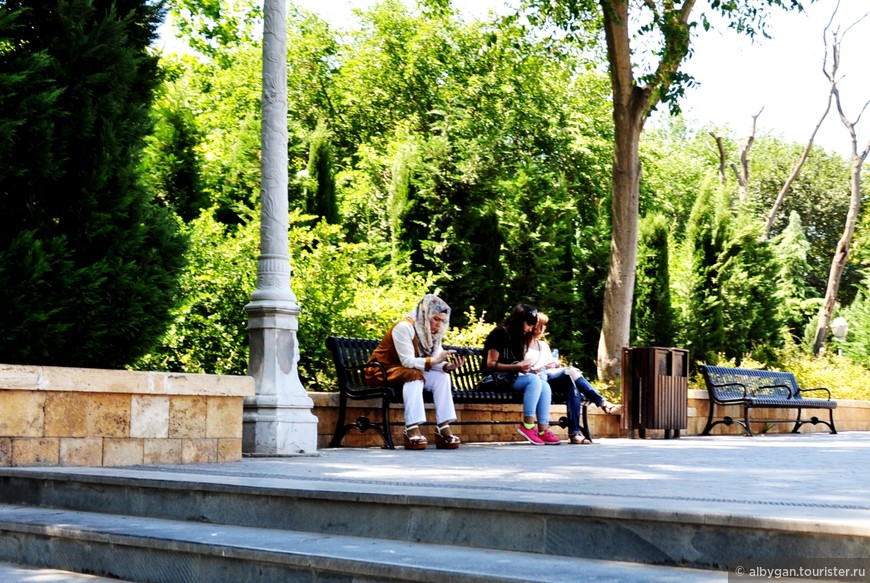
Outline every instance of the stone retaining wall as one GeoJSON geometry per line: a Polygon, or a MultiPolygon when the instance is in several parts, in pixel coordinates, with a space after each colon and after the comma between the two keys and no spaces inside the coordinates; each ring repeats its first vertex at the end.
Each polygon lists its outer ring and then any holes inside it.
{"type": "Polygon", "coordinates": [[[109,466],[151,464],[181,464],[238,461],[242,456],[242,422],[244,397],[255,395],[254,379],[250,377],[11,365],[0,365],[0,466],[46,465],[53,466],[109,466]]]}
{"type": "MultiPolygon", "coordinates": [[[[238,461],[242,456],[243,397],[255,395],[254,379],[247,376],[205,375],[9,365],[0,364],[0,466],[46,465],[101,466],[208,463],[238,461]]],[[[466,442],[499,442],[519,440],[515,430],[523,412],[518,404],[498,405],[456,405],[459,421],[500,421],[499,425],[456,425],[454,431],[466,442]]],[[[309,393],[315,405],[312,413],[318,418],[318,448],[328,447],[337,419],[338,393],[309,393]]],[[[834,414],[838,431],[870,431],[870,402],[840,400],[834,414]]],[[[709,404],[705,390],[688,390],[688,426],[682,435],[699,435],[705,426],[709,404]]],[[[627,434],[620,426],[620,417],[604,415],[596,406],[589,407],[589,423],[594,437],[623,437],[627,434]]],[[[795,418],[795,410],[754,410],[753,432],[790,432],[791,424],[765,424],[764,419],[795,418]]],[[[379,401],[351,401],[347,422],[363,415],[376,420],[380,414],[379,401]]],[[[349,431],[342,444],[351,447],[376,447],[382,444],[374,432],[349,431]]],[[[395,442],[401,445],[402,405],[391,406],[395,442]]],[[[719,426],[714,429],[714,434],[741,434],[740,428],[719,426]]],[[[565,406],[553,405],[551,420],[566,415],[565,406]]],[[[826,426],[805,426],[802,431],[827,431],[826,426]]],[[[646,437],[660,437],[663,431],[648,429],[646,437]]],[[[728,415],[740,417],[740,408],[729,407],[728,415]]],[[[565,429],[553,428],[556,434],[566,439],[565,429]]],[[[431,404],[427,405],[429,420],[435,419],[431,404]]]]}
{"type": "MultiPolygon", "coordinates": [[[[497,425],[457,425],[453,430],[465,442],[499,442],[520,440],[515,431],[522,414],[521,404],[503,405],[457,405],[458,421],[485,420],[496,420],[504,423],[497,425]]],[[[335,428],[338,406],[338,393],[309,393],[315,404],[314,413],[318,418],[318,448],[328,447],[335,428]]],[[[870,402],[839,400],[833,417],[838,431],[870,431],[870,402]]],[[[700,435],[706,425],[709,403],[706,390],[689,390],[687,428],[680,435],[700,435]]],[[[753,414],[753,432],[758,434],[790,432],[793,424],[785,423],[764,424],[764,419],[796,418],[796,410],[754,409],[753,414]]],[[[589,425],[594,437],[625,437],[627,432],[620,428],[620,417],[604,415],[594,404],[588,411],[589,425]]],[[[346,422],[352,422],[362,415],[374,420],[380,417],[380,400],[350,401],[346,422]]],[[[342,445],[350,447],[369,447],[383,444],[372,430],[363,433],[351,429],[343,440],[342,445]]],[[[390,410],[394,442],[400,446],[403,411],[402,405],[393,405],[390,410]]],[[[739,426],[726,427],[718,424],[713,431],[713,435],[731,434],[738,435],[743,433],[739,426]]],[[[553,405],[550,418],[555,421],[566,414],[565,406],[553,405]]],[[[825,425],[804,425],[800,432],[829,431],[825,425]]],[[[742,419],[742,408],[728,407],[727,414],[742,419]]],[[[664,430],[646,430],[647,438],[663,437],[664,430]]],[[[560,428],[552,428],[556,435],[567,440],[567,432],[560,428]]],[[[427,404],[427,413],[430,423],[435,419],[432,405],[427,404]]],[[[434,429],[429,425],[425,430],[430,443],[434,442],[432,435],[434,429]]],[[[827,420],[827,410],[811,413],[827,420]]]]}

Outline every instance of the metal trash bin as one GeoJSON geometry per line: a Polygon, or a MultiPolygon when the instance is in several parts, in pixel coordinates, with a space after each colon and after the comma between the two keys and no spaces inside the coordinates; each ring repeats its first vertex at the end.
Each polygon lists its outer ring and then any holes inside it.
{"type": "Polygon", "coordinates": [[[689,363],[687,350],[678,348],[648,347],[624,347],[622,353],[623,428],[627,430],[629,438],[634,438],[635,428],[640,438],[644,438],[646,429],[663,429],[665,439],[671,438],[671,430],[678,439],[680,430],[687,428],[688,374],[689,363]]]}

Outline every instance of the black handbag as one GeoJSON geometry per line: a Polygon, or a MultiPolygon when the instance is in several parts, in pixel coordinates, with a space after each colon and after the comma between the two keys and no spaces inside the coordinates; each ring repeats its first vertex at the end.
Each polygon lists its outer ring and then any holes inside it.
{"type": "Polygon", "coordinates": [[[479,389],[484,390],[495,391],[508,389],[512,389],[513,385],[517,379],[518,373],[514,372],[492,372],[483,376],[479,384],[479,389]]]}

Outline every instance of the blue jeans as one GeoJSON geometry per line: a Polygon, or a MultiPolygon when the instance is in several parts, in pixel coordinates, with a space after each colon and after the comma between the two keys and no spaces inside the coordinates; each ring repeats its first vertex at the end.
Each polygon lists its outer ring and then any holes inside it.
{"type": "MultiPolygon", "coordinates": [[[[572,383],[567,395],[567,401],[568,415],[570,423],[569,431],[569,435],[576,435],[581,433],[580,426],[580,412],[582,400],[585,399],[601,407],[605,402],[604,397],[581,375],[577,380],[572,383]]],[[[568,376],[565,368],[552,371],[552,373],[542,371],[541,375],[546,377],[548,383],[559,378],[568,376]]],[[[563,384],[568,385],[567,378],[563,384]]]]}
{"type": "Polygon", "coordinates": [[[545,425],[549,423],[552,394],[550,385],[535,374],[520,374],[512,385],[512,389],[524,391],[523,404],[524,417],[536,417],[538,423],[545,425]]]}

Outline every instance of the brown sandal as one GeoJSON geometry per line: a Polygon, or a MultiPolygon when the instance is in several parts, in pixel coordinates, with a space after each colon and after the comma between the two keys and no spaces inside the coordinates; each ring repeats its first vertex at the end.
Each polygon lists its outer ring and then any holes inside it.
{"type": "Polygon", "coordinates": [[[601,406],[601,409],[606,413],[604,414],[610,415],[619,414],[621,411],[621,405],[617,405],[610,403],[606,403],[601,406]]]}
{"type": "Polygon", "coordinates": [[[587,445],[592,444],[592,441],[581,434],[576,434],[571,436],[570,437],[569,442],[572,444],[580,444],[587,445]]]}
{"type": "Polygon", "coordinates": [[[457,449],[460,445],[461,441],[457,436],[452,434],[452,432],[448,435],[442,434],[442,429],[446,429],[450,426],[446,423],[440,426],[436,426],[435,438],[436,448],[439,449],[457,449]]]}
{"type": "Polygon", "coordinates": [[[427,448],[428,442],[425,436],[421,435],[409,435],[409,431],[419,428],[417,424],[411,426],[406,426],[403,433],[405,449],[416,450],[422,450],[427,448]]]}

